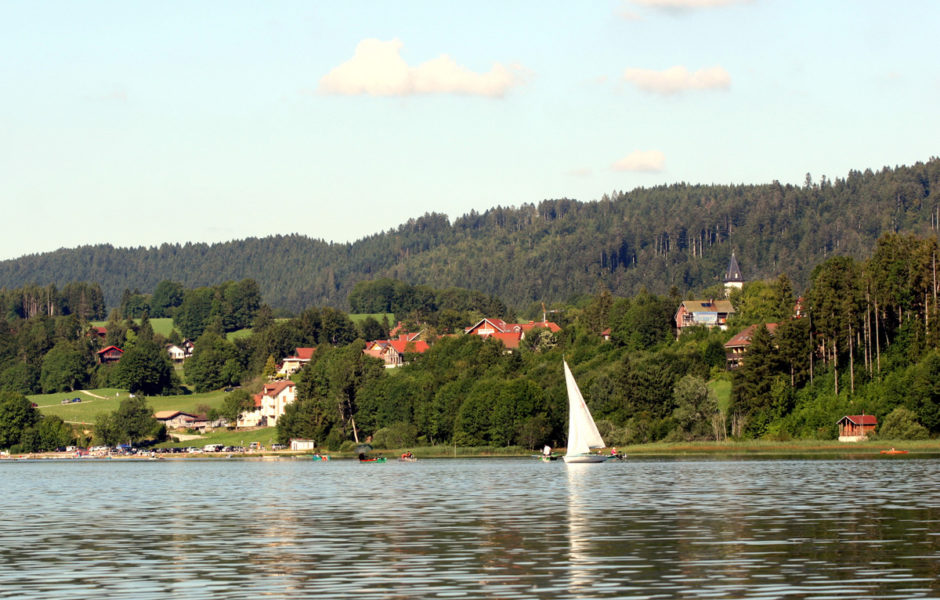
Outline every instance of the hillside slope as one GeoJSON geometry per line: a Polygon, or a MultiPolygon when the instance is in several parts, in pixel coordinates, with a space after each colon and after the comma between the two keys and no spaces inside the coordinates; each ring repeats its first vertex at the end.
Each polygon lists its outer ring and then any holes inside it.
{"type": "Polygon", "coordinates": [[[0,262],[0,286],[10,288],[30,283],[63,285],[71,280],[100,282],[110,307],[116,304],[125,288],[150,292],[162,279],[175,279],[190,288],[250,277],[257,280],[269,305],[295,310],[314,305],[347,308],[346,297],[357,281],[387,276],[439,288],[458,286],[496,295],[517,308],[536,301],[554,301],[596,291],[601,284],[617,294],[630,295],[642,287],[661,293],[676,285],[683,292],[718,283],[733,248],[736,252],[746,279],[768,278],[785,271],[802,288],[814,266],[834,253],[865,257],[883,232],[896,231],[926,235],[936,231],[940,198],[940,158],[910,166],[850,172],[847,177],[802,185],[670,185],[615,193],[593,202],[558,199],[464,215],[451,223],[445,215],[429,214],[350,244],[334,244],[295,234],[211,244],[170,244],[149,248],[115,248],[109,245],[82,246],[0,262]]]}

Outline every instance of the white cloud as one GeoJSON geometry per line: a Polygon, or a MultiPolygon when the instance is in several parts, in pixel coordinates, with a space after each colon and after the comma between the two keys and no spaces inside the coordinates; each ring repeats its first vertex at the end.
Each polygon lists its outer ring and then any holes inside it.
{"type": "Polygon", "coordinates": [[[641,151],[637,150],[625,157],[615,162],[611,167],[614,171],[626,171],[657,172],[662,171],[665,161],[665,157],[663,153],[657,150],[641,151]]]}
{"type": "Polygon", "coordinates": [[[375,39],[366,39],[359,43],[352,58],[333,69],[320,79],[318,91],[322,93],[348,95],[400,96],[447,93],[499,97],[503,97],[511,87],[523,83],[522,69],[516,67],[509,68],[496,62],[488,73],[477,73],[459,65],[449,56],[443,55],[414,67],[408,65],[400,55],[403,44],[400,40],[383,41],[375,39]]]}
{"type": "Polygon", "coordinates": [[[718,7],[749,2],[751,0],[629,0],[634,4],[653,8],[676,9],[685,9],[708,8],[718,7]]]}
{"type": "Polygon", "coordinates": [[[726,89],[730,87],[731,79],[727,71],[719,66],[699,70],[691,74],[685,66],[675,66],[663,71],[629,68],[624,71],[623,78],[640,89],[645,91],[663,94],[671,94],[689,90],[716,89],[726,89]]]}

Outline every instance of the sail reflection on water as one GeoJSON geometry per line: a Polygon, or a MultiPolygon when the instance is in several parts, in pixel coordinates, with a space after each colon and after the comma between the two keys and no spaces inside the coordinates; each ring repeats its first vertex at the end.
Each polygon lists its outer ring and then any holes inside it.
{"type": "Polygon", "coordinates": [[[596,559],[591,553],[590,526],[590,510],[586,503],[588,499],[588,485],[591,478],[590,471],[597,469],[589,464],[575,464],[566,464],[568,495],[568,539],[569,543],[568,564],[569,583],[567,588],[572,597],[583,598],[589,597],[587,593],[593,584],[596,559]]]}

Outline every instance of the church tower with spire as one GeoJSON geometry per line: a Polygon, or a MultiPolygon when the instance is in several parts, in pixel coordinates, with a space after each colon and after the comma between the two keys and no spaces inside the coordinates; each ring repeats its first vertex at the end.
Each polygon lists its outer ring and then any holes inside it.
{"type": "Polygon", "coordinates": [[[742,289],[744,281],[740,268],[736,259],[734,251],[733,250],[727,271],[724,280],[725,294],[727,298],[730,294],[733,288],[742,289]]]}

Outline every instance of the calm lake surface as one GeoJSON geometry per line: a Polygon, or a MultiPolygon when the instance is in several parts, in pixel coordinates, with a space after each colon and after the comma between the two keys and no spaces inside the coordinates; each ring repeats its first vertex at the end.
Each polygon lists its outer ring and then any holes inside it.
{"type": "Polygon", "coordinates": [[[0,465],[0,598],[462,598],[939,598],[940,590],[940,460],[896,457],[878,460],[634,460],[596,465],[569,465],[518,459],[425,460],[414,463],[361,464],[354,462],[195,460],[135,461],[3,461],[0,465]]]}

